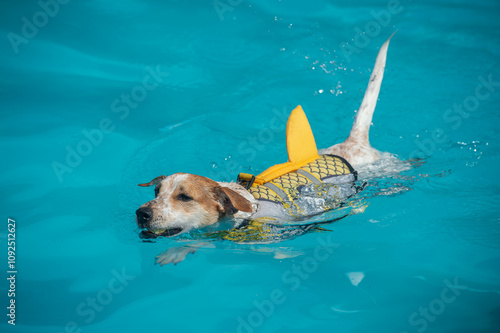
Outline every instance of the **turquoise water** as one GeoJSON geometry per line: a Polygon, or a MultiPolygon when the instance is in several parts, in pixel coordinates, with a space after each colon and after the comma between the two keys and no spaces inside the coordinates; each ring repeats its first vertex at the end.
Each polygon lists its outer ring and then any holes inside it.
{"type": "Polygon", "coordinates": [[[3,1],[0,13],[1,50],[0,59],[1,210],[4,226],[0,232],[2,269],[0,329],[4,332],[104,332],[114,331],[230,332],[498,332],[500,319],[499,109],[500,6],[497,1],[403,1],[398,5],[385,1],[219,1],[130,1],[72,1],[42,10],[38,1],[3,1]],[[396,154],[402,160],[421,158],[410,170],[391,173],[391,165],[367,176],[366,211],[325,227],[329,232],[310,233],[280,243],[255,245],[215,241],[177,265],[155,266],[155,256],[175,244],[176,240],[141,241],[134,219],[137,207],[153,197],[153,191],[135,186],[159,175],[182,171],[207,176],[220,181],[233,181],[239,171],[256,173],[287,159],[282,121],[300,103],[307,114],[320,148],[345,140],[362,98],[378,48],[397,29],[388,51],[387,67],[370,135],[373,147],[396,154]],[[7,238],[7,217],[16,220],[16,326],[8,325],[7,238]]]}

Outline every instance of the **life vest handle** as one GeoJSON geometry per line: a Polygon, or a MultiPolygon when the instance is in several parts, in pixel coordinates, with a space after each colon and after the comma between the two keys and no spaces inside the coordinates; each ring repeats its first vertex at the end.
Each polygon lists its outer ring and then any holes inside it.
{"type": "Polygon", "coordinates": [[[244,173],[240,173],[237,178],[237,183],[245,187],[246,190],[249,190],[253,184],[255,180],[255,175],[244,173]]]}

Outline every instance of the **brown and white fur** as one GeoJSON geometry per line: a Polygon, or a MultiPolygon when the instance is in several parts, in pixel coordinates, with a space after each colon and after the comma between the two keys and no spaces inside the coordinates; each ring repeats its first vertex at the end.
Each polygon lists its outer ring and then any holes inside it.
{"type": "MultiPolygon", "coordinates": [[[[137,211],[137,223],[140,228],[147,229],[151,234],[169,236],[212,225],[225,218],[240,220],[251,218],[257,214],[262,207],[254,197],[241,186],[235,183],[227,183],[217,182],[201,176],[183,173],[177,173],[170,176],[160,176],[145,184],[139,186],[155,186],[156,198],[142,205],[137,211]]],[[[369,130],[380,89],[385,67],[389,38],[383,45],[379,51],[371,77],[361,105],[358,111],[348,138],[344,142],[319,151],[320,154],[332,154],[342,156],[354,166],[372,163],[391,154],[380,152],[372,147],[369,142],[369,130]]]]}
{"type": "Polygon", "coordinates": [[[156,198],[141,206],[136,212],[138,227],[146,229],[153,234],[169,236],[197,228],[202,228],[216,223],[227,216],[236,219],[245,219],[251,217],[253,212],[258,211],[258,204],[252,195],[241,186],[235,183],[226,183],[216,182],[208,178],[196,175],[184,173],[177,173],[168,177],[162,176],[156,178],[149,183],[139,186],[155,186],[155,192],[156,198]]]}

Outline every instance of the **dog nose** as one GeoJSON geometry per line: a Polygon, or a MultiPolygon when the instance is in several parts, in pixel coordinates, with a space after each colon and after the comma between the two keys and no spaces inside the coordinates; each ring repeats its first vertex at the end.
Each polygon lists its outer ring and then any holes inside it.
{"type": "Polygon", "coordinates": [[[140,207],[136,212],[137,220],[139,227],[144,227],[151,219],[153,215],[153,212],[151,208],[144,207],[140,207]]]}

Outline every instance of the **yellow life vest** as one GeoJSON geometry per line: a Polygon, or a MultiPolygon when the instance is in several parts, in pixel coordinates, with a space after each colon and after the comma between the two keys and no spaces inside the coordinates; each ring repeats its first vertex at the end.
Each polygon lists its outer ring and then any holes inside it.
{"type": "Polygon", "coordinates": [[[294,204],[294,199],[297,195],[299,186],[310,184],[321,184],[328,178],[352,174],[352,181],[356,181],[356,173],[350,164],[342,157],[331,155],[319,155],[311,128],[304,112],[299,104],[292,112],[287,123],[286,134],[287,140],[288,162],[272,166],[257,176],[240,172],[237,182],[243,185],[258,200],[263,200],[281,204],[292,215],[296,215],[301,209],[294,204]]]}

